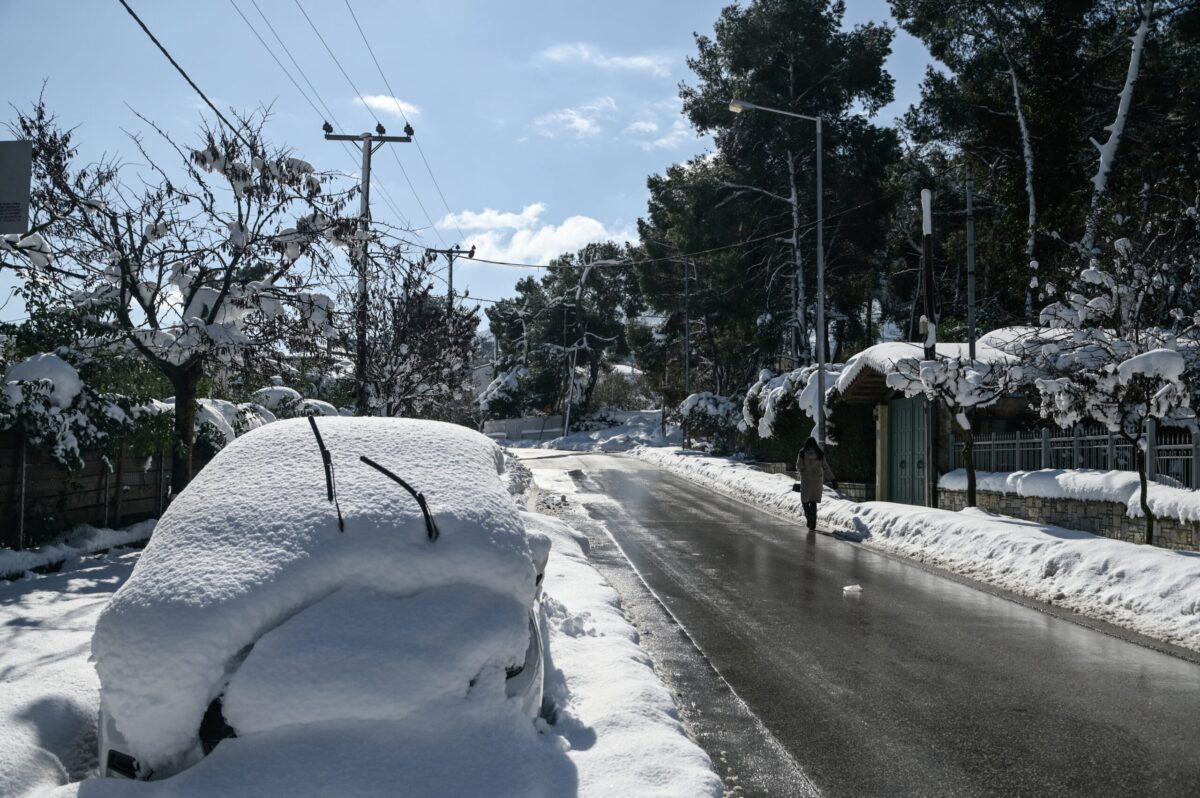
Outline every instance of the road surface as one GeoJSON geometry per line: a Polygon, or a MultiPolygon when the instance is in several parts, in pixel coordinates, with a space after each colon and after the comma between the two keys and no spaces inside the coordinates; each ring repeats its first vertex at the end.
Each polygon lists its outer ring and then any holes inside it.
{"type": "MultiPolygon", "coordinates": [[[[1145,647],[852,543],[821,535],[633,459],[596,454],[554,456],[533,451],[523,457],[550,490],[560,489],[595,520],[591,536],[603,525],[620,555],[696,649],[691,657],[674,656],[667,678],[679,689],[681,706],[697,703],[698,735],[722,770],[736,771],[739,763],[755,763],[741,783],[741,794],[822,794],[832,796],[899,795],[1200,795],[1200,664],[1145,647]],[[726,682],[748,712],[703,706],[715,692],[704,679],[726,682]],[[803,776],[785,772],[789,756],[803,776]],[[847,584],[862,585],[860,594],[844,593],[847,584]],[[772,746],[786,752],[773,760],[772,746]]],[[[651,632],[652,620],[634,599],[630,613],[651,632]]]]}

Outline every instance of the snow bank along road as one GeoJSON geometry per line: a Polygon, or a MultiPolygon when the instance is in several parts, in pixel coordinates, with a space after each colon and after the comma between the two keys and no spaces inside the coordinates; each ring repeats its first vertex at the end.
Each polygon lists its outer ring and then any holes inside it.
{"type": "MultiPolygon", "coordinates": [[[[1114,637],[842,540],[807,534],[802,528],[639,461],[599,454],[565,455],[527,463],[544,489],[560,491],[605,527],[641,576],[711,663],[825,795],[1200,795],[1200,761],[1193,748],[1200,711],[1200,665],[1114,637]],[[843,591],[850,584],[861,585],[861,592],[843,591]]],[[[747,745],[768,746],[766,735],[747,726],[747,745]]]]}

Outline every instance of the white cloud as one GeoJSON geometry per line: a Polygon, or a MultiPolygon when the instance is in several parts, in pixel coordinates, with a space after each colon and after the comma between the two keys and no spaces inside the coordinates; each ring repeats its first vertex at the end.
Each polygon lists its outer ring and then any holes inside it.
{"type": "MultiPolygon", "coordinates": [[[[558,224],[539,222],[545,207],[542,202],[527,204],[520,213],[504,213],[489,209],[479,212],[465,211],[461,214],[452,214],[456,220],[467,220],[460,225],[465,228],[470,224],[478,233],[468,235],[462,246],[475,246],[478,258],[520,263],[544,264],[566,252],[575,252],[590,243],[611,240],[622,242],[636,239],[636,233],[630,229],[614,230],[594,218],[581,215],[570,216],[558,224]]],[[[448,218],[438,225],[446,226],[448,218]]]]}
{"type": "Polygon", "coordinates": [[[361,105],[365,105],[375,111],[389,114],[400,119],[406,116],[415,116],[420,114],[420,110],[417,106],[389,95],[365,95],[361,99],[356,98],[355,102],[361,105]]]}
{"type": "Polygon", "coordinates": [[[678,96],[644,104],[634,116],[632,121],[623,131],[635,145],[647,151],[659,149],[674,149],[694,138],[695,134],[682,113],[682,106],[678,96]]]}
{"type": "Polygon", "coordinates": [[[627,56],[612,56],[589,44],[578,42],[559,44],[546,49],[539,54],[541,59],[557,63],[572,63],[592,65],[602,69],[646,72],[657,76],[664,77],[670,74],[666,59],[658,56],[643,55],[627,56]]]}
{"type": "Polygon", "coordinates": [[[524,229],[535,225],[545,208],[544,203],[536,202],[525,206],[520,212],[503,212],[487,208],[480,212],[466,210],[460,213],[450,213],[437,223],[442,229],[455,227],[467,230],[487,230],[524,229]]]}
{"type": "Polygon", "coordinates": [[[648,120],[639,120],[631,123],[625,128],[625,133],[640,134],[653,134],[657,132],[659,128],[656,122],[648,120]]]}
{"type": "Polygon", "coordinates": [[[584,138],[596,135],[602,130],[601,122],[617,110],[617,104],[612,97],[605,96],[579,106],[561,109],[545,114],[534,119],[533,126],[540,135],[553,138],[565,133],[572,134],[580,138],[584,138]]]}
{"type": "Polygon", "coordinates": [[[639,144],[645,149],[672,149],[693,138],[693,132],[687,123],[682,119],[677,119],[673,122],[669,132],[648,142],[644,141],[639,144]]]}

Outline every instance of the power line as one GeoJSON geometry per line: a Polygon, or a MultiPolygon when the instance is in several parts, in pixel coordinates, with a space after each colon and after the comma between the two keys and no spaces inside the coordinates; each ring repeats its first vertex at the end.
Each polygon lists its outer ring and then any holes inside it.
{"type": "MultiPolygon", "coordinates": [[[[304,9],[299,0],[293,1],[302,14],[347,82],[355,93],[362,104],[379,125],[381,123],[329,45],[323,35],[304,9]]],[[[419,197],[412,182],[397,155],[392,151],[393,156],[412,193],[414,198],[434,232],[443,245],[446,243],[419,197]]]]}
{"type": "Polygon", "coordinates": [[[197,85],[182,67],[178,64],[165,47],[154,35],[128,4],[125,0],[117,0],[125,9],[185,80],[218,117],[252,153],[253,148],[242,136],[239,130],[231,124],[197,85]]]}
{"type": "MultiPolygon", "coordinates": [[[[350,14],[367,50],[371,57],[397,109],[405,123],[409,125],[409,121],[397,96],[381,66],[350,3],[350,0],[343,0],[350,14]]],[[[414,143],[447,213],[449,218],[462,238],[466,239],[466,235],[458,225],[453,213],[436,178],[418,138],[414,135],[414,143]]]]}
{"type": "MultiPolygon", "coordinates": [[[[702,250],[655,258],[645,258],[638,260],[612,261],[601,267],[591,264],[590,268],[624,268],[668,262],[677,263],[685,259],[741,247],[760,242],[780,238],[781,232],[775,232],[734,243],[702,250]]],[[[476,256],[471,262],[510,267],[538,269],[563,268],[583,269],[589,268],[588,264],[583,264],[552,266],[548,264],[534,264],[495,260],[476,256]]],[[[910,190],[906,187],[879,196],[825,217],[825,221],[846,214],[905,192],[910,190]]],[[[804,227],[800,232],[804,233],[816,228],[816,224],[812,223],[804,227]]]]}
{"type": "MultiPolygon", "coordinates": [[[[316,115],[325,119],[331,119],[338,124],[336,117],[306,74],[272,23],[255,0],[251,1],[259,15],[321,106],[325,112],[324,116],[311,99],[242,11],[234,0],[230,0],[237,13],[295,87],[313,109],[316,115]]],[[[381,183],[380,187],[385,204],[407,228],[412,228],[411,222],[399,210],[386,188],[381,183]]],[[[357,167],[358,160],[343,141],[342,149],[357,167]]]]}

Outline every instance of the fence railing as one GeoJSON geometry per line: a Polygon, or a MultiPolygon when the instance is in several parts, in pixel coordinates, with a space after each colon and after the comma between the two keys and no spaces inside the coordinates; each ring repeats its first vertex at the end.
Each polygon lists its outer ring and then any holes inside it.
{"type": "MultiPolygon", "coordinates": [[[[1046,429],[977,435],[973,447],[975,468],[981,471],[1005,472],[1050,469],[1136,470],[1136,455],[1133,446],[1121,438],[1099,427],[1080,425],[1068,430],[1046,429]]],[[[1160,428],[1151,421],[1147,429],[1149,475],[1158,482],[1200,490],[1200,437],[1183,428],[1160,428]]],[[[963,442],[956,439],[953,448],[952,464],[954,468],[964,467],[963,442]]]]}

